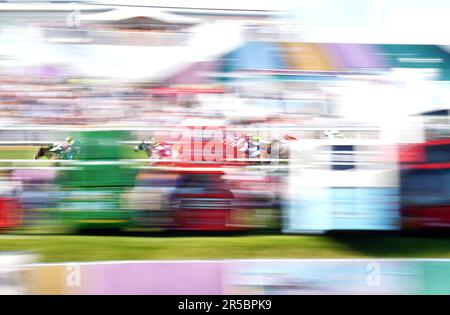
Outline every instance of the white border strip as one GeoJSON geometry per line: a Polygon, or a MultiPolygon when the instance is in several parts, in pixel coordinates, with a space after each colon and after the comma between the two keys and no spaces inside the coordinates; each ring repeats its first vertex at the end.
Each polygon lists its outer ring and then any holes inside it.
{"type": "Polygon", "coordinates": [[[22,266],[58,266],[71,264],[88,265],[105,265],[128,264],[153,264],[168,263],[172,264],[189,263],[228,263],[232,262],[239,263],[256,263],[260,262],[265,263],[287,262],[292,263],[296,262],[300,263],[315,262],[351,262],[355,263],[372,262],[374,261],[379,262],[450,262],[450,259],[444,258],[375,258],[334,258],[330,259],[312,258],[297,258],[286,259],[282,258],[252,259],[217,259],[207,260],[209,259],[201,260],[127,260],[80,262],[70,261],[72,262],[42,263],[35,263],[24,265],[22,266]]]}

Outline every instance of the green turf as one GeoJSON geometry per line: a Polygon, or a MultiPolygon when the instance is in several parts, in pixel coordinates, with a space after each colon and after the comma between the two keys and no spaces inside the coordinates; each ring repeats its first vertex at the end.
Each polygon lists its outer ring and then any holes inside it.
{"type": "MultiPolygon", "coordinates": [[[[5,147],[0,147],[0,160],[33,160],[36,153],[40,146],[11,146],[7,147],[3,146],[5,147]]],[[[44,167],[55,166],[54,162],[49,161],[44,157],[40,159],[47,162],[39,163],[38,165],[32,162],[21,161],[19,162],[0,162],[0,167],[38,167],[36,166],[44,167]]],[[[147,157],[146,153],[142,151],[138,152],[134,152],[132,146],[128,146],[130,147],[124,152],[127,152],[125,158],[130,159],[146,159],[147,157]]],[[[146,165],[146,162],[141,162],[136,165],[146,165]]]]}
{"type": "MultiPolygon", "coordinates": [[[[0,159],[28,159],[32,160],[39,148],[39,146],[15,146],[17,147],[11,146],[7,147],[3,146],[4,147],[0,147],[0,159]]],[[[130,146],[124,151],[129,153],[126,154],[126,158],[133,159],[144,159],[147,157],[145,152],[141,151],[135,153],[132,146],[130,146]]],[[[44,159],[46,158],[41,158],[44,159]]]]}
{"type": "Polygon", "coordinates": [[[14,146],[10,147],[0,147],[0,159],[33,159],[36,153],[39,148],[38,146],[27,146],[29,147],[22,146],[12,147],[14,146]]]}
{"type": "Polygon", "coordinates": [[[358,236],[339,238],[335,238],[328,236],[300,236],[296,235],[252,236],[194,236],[153,237],[131,236],[62,236],[0,235],[0,251],[25,251],[32,250],[40,254],[40,261],[45,262],[118,260],[171,259],[215,259],[260,258],[349,258],[380,257],[431,258],[450,258],[450,239],[437,239],[415,238],[400,236],[358,236]]]}

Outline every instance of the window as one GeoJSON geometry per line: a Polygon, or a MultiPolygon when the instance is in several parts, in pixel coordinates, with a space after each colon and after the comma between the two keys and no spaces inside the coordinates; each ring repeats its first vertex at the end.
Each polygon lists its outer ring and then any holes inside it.
{"type": "Polygon", "coordinates": [[[401,192],[403,203],[413,205],[426,205],[433,206],[446,205],[450,204],[450,169],[442,169],[438,170],[411,170],[403,171],[401,175],[401,192]]]}
{"type": "Polygon", "coordinates": [[[426,157],[427,163],[449,163],[450,161],[450,144],[447,144],[443,145],[431,145],[426,147],[426,157]]]}
{"type": "Polygon", "coordinates": [[[355,157],[354,156],[354,146],[352,145],[333,145],[332,148],[332,170],[347,170],[355,168],[354,161],[355,157]]]}

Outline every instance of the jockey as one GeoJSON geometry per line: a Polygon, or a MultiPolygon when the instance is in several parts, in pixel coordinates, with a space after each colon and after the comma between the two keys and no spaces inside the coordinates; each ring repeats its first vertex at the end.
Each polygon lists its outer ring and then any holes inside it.
{"type": "Polygon", "coordinates": [[[158,156],[160,158],[169,158],[171,155],[171,146],[169,143],[162,141],[163,142],[159,142],[156,138],[152,137],[151,136],[149,144],[151,145],[152,149],[152,151],[156,151],[156,156],[158,156]]]}
{"type": "Polygon", "coordinates": [[[62,145],[63,149],[67,152],[67,151],[73,144],[74,141],[70,136],[66,138],[62,145]]]}
{"type": "Polygon", "coordinates": [[[53,143],[51,146],[50,150],[49,150],[50,152],[61,153],[63,151],[64,151],[62,144],[57,143],[53,143]]]}
{"type": "Polygon", "coordinates": [[[52,152],[58,152],[59,154],[63,153],[66,158],[70,160],[73,159],[74,155],[79,153],[80,148],[79,147],[78,142],[73,139],[69,136],[70,137],[67,137],[63,143],[59,144],[54,144],[52,149],[49,150],[52,152]]]}
{"type": "Polygon", "coordinates": [[[65,140],[68,145],[67,150],[66,148],[66,153],[68,157],[68,159],[73,159],[74,157],[75,156],[80,154],[80,149],[81,151],[80,144],[77,140],[70,138],[72,137],[67,137],[66,140],[65,140]]]}
{"type": "Polygon", "coordinates": [[[252,136],[248,137],[248,146],[249,158],[256,158],[260,156],[261,154],[261,147],[265,142],[261,136],[252,136]]]}
{"type": "Polygon", "coordinates": [[[231,140],[231,144],[233,147],[237,147],[239,150],[240,151],[246,151],[247,149],[247,145],[246,147],[247,141],[247,136],[245,135],[240,135],[242,136],[238,136],[231,140]]]}
{"type": "Polygon", "coordinates": [[[246,134],[246,135],[239,137],[233,141],[233,146],[237,146],[241,152],[248,152],[249,159],[250,158],[256,158],[260,156],[261,154],[261,146],[266,143],[261,136],[251,136],[246,134]]]}

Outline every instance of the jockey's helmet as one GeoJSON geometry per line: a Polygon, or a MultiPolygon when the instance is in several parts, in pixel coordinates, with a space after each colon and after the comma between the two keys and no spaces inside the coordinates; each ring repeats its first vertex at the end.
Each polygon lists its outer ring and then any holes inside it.
{"type": "Polygon", "coordinates": [[[150,137],[150,142],[149,140],[150,145],[155,146],[159,145],[159,143],[155,137],[150,137]]]}

